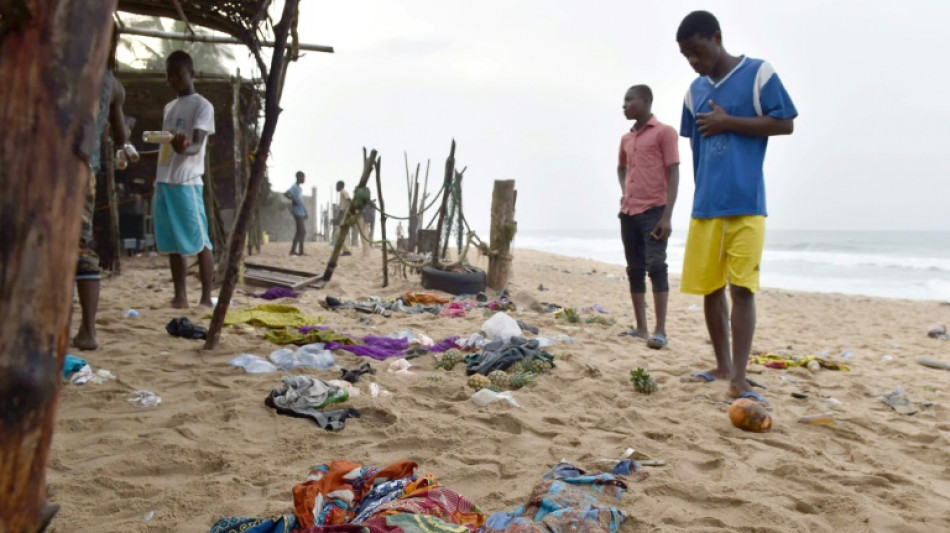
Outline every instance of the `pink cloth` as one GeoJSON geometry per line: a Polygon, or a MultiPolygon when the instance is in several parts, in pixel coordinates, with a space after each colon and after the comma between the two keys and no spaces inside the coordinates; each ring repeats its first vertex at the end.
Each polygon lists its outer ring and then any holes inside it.
{"type": "Polygon", "coordinates": [[[655,116],[651,116],[646,125],[638,133],[634,127],[622,137],[619,154],[618,167],[626,167],[625,192],[621,212],[628,215],[640,214],[653,207],[662,206],[667,204],[668,166],[679,163],[678,136],[673,128],[658,121],[655,116]]]}
{"type": "Polygon", "coordinates": [[[454,301],[443,306],[439,313],[439,316],[444,317],[465,317],[467,306],[462,302],[454,301]]]}

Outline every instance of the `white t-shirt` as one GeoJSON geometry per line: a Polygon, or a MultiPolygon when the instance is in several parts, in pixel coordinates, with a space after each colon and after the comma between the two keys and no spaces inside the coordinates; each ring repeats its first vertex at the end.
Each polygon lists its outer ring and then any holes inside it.
{"type": "MultiPolygon", "coordinates": [[[[195,94],[180,96],[166,105],[164,111],[163,130],[175,133],[185,133],[191,141],[194,129],[206,131],[209,136],[215,133],[214,112],[213,105],[201,95],[195,94]]],[[[204,163],[207,140],[206,136],[197,155],[186,155],[175,152],[170,143],[162,144],[159,152],[157,170],[157,182],[162,183],[195,185],[200,184],[205,167],[204,163]]]]}

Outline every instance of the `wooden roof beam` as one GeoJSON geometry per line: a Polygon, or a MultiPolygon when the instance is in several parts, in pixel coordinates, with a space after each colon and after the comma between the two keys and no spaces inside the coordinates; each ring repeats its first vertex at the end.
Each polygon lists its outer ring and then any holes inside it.
{"type": "MultiPolygon", "coordinates": [[[[126,25],[126,26],[118,28],[119,34],[134,35],[163,39],[207,43],[245,45],[243,41],[230,37],[196,34],[193,35],[140,28],[134,28],[126,25]]],[[[334,47],[314,44],[299,43],[299,50],[328,53],[334,53],[334,47]]],[[[274,41],[261,41],[260,45],[266,47],[274,47],[274,41]]]]}

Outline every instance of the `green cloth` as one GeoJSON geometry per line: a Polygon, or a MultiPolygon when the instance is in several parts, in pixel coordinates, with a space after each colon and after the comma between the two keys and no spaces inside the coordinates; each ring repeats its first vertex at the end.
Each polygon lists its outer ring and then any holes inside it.
{"type": "MultiPolygon", "coordinates": [[[[243,323],[277,329],[288,327],[298,328],[307,325],[314,325],[323,323],[323,318],[319,316],[306,314],[294,306],[279,304],[263,304],[249,309],[229,309],[224,320],[224,325],[231,325],[243,323]]],[[[211,313],[204,318],[211,318],[211,313]]]]}
{"type": "Polygon", "coordinates": [[[331,331],[319,330],[312,330],[306,333],[301,333],[288,330],[273,330],[265,333],[265,339],[275,344],[282,345],[293,344],[301,346],[316,343],[328,343],[333,341],[346,345],[364,344],[360,341],[331,331]]]}

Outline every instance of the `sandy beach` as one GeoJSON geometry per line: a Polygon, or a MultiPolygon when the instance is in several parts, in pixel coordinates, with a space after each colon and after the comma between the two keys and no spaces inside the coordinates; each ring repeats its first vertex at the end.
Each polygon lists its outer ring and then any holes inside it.
{"type": "MultiPolygon", "coordinates": [[[[569,335],[575,342],[550,345],[557,368],[539,377],[536,385],[513,392],[518,408],[499,402],[482,408],[473,404],[462,365],[449,372],[437,368],[431,354],[412,360],[411,376],[386,372],[387,364],[335,351],[336,364],[351,369],[368,360],[378,372],[360,381],[361,394],[346,403],[362,412],[339,432],[327,432],[308,420],[280,416],[263,402],[283,373],[253,375],[226,363],[241,352],[265,357],[279,347],[263,339],[264,327],[226,327],[219,348],[206,353],[199,341],[170,337],[164,324],[180,315],[206,326],[205,310],[172,310],[170,274],[164,258],[123,258],[123,275],[104,281],[98,320],[100,350],[78,353],[96,370],[110,370],[118,380],[62,387],[48,474],[49,499],[63,507],[50,527],[54,532],[205,532],[221,516],[275,516],[292,511],[291,487],[305,479],[309,467],[339,458],[377,467],[407,459],[491,513],[522,504],[537,479],[562,458],[587,467],[632,448],[667,463],[643,468],[650,476],[635,482],[618,506],[630,514],[620,531],[933,532],[950,530],[950,372],[919,366],[918,357],[950,360],[950,342],[928,338],[926,329],[933,323],[950,324],[950,307],[937,301],[912,301],[764,289],[758,296],[758,326],[753,349],[801,356],[826,353],[829,360],[850,365],[851,371],[749,368],[774,407],[771,433],[744,433],[729,424],[726,384],[681,383],[679,378],[714,366],[699,297],[680,294],[676,279],[672,283],[666,350],[649,350],[642,340],[620,335],[634,321],[623,267],[517,249],[509,294],[519,309],[512,316],[540,329],[540,336],[569,335]],[[611,312],[615,325],[572,324],[531,308],[542,301],[580,309],[597,303],[611,312]],[[880,399],[901,385],[921,411],[911,416],[898,414],[880,399]],[[660,387],[652,396],[635,392],[627,377],[636,367],[647,368],[660,387]],[[135,390],[150,390],[163,399],[159,407],[143,408],[126,401],[135,390]],[[829,412],[836,422],[833,427],[798,424],[799,417],[829,412]],[[373,380],[393,396],[371,399],[367,385],[373,380]],[[137,319],[124,316],[127,308],[139,311],[137,319]]],[[[356,247],[352,257],[343,257],[330,285],[281,302],[321,316],[333,331],[384,336],[406,329],[438,339],[475,334],[487,318],[483,309],[472,309],[462,319],[394,312],[390,318],[350,310],[327,311],[320,304],[327,296],[357,300],[373,295],[389,300],[407,291],[421,291],[417,276],[394,278],[382,289],[380,250],[363,259],[356,247]]],[[[325,243],[308,244],[308,257],[287,257],[288,243],[272,243],[254,261],[321,273],[331,250],[325,243]]],[[[292,372],[336,380],[340,370],[297,369],[292,372]]],[[[231,306],[243,309],[266,302],[238,293],[231,306]]],[[[188,282],[193,302],[199,294],[195,277],[188,282]]],[[[74,331],[80,313],[74,304],[74,331]]]]}

